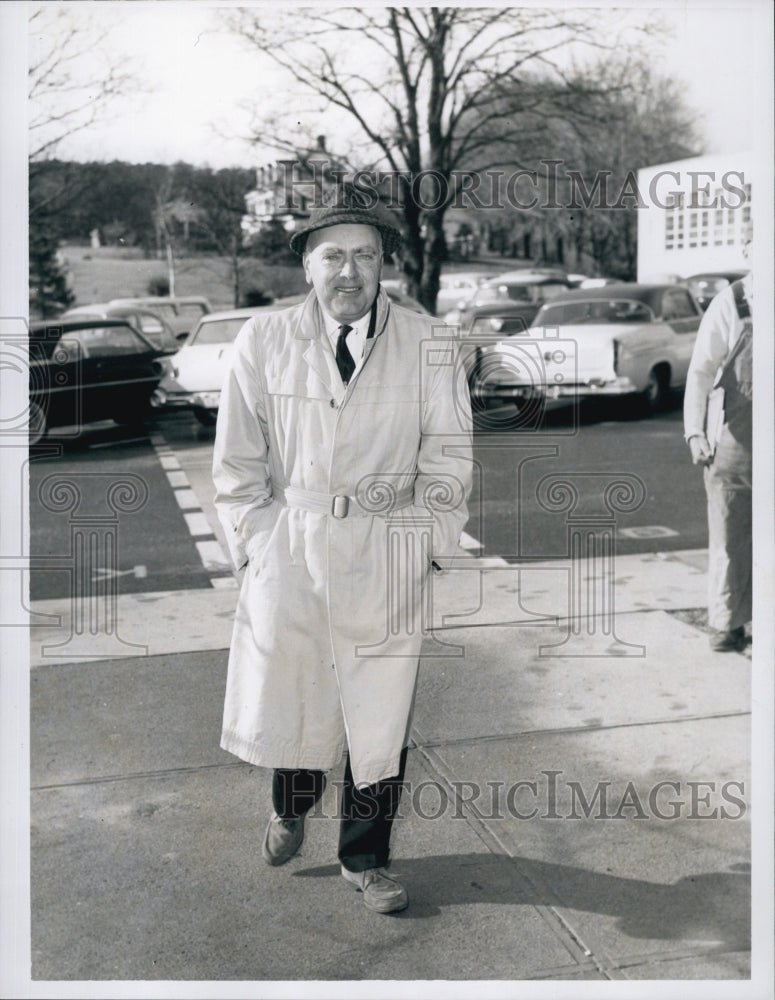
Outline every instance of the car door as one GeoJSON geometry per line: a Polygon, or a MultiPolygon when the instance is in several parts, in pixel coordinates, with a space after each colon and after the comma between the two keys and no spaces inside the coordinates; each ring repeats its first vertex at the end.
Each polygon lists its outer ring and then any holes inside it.
{"type": "Polygon", "coordinates": [[[80,343],[55,325],[31,330],[29,341],[29,401],[42,408],[46,415],[46,421],[50,426],[79,425],[83,419],[83,353],[80,343]]]}
{"type": "Polygon", "coordinates": [[[85,419],[92,420],[111,418],[123,420],[141,416],[147,411],[149,398],[159,381],[161,372],[155,362],[159,352],[126,323],[77,331],[84,346],[85,358],[83,368],[85,389],[84,404],[85,419]]]}
{"type": "Polygon", "coordinates": [[[160,317],[151,311],[138,310],[128,314],[124,318],[149,341],[156,347],[163,350],[177,349],[177,344],[171,331],[160,317]]]}
{"type": "Polygon", "coordinates": [[[675,335],[673,343],[673,377],[671,381],[675,385],[684,385],[701,317],[700,310],[686,288],[676,287],[664,291],[662,297],[661,317],[663,322],[668,325],[675,335]]]}

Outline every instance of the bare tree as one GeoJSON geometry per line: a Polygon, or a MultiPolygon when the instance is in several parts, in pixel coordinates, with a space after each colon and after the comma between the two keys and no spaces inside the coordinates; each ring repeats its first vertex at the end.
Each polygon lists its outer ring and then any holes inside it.
{"type": "Polygon", "coordinates": [[[52,155],[64,139],[91,126],[109,111],[111,103],[117,98],[138,89],[138,80],[124,59],[116,59],[107,48],[109,30],[100,24],[99,13],[73,9],[72,5],[54,5],[34,9],[29,20],[30,37],[29,42],[30,57],[28,75],[30,158],[33,162],[52,155]]]}
{"type": "MultiPolygon", "coordinates": [[[[507,139],[519,144],[514,102],[496,99],[507,83],[512,85],[534,67],[562,82],[562,66],[575,46],[597,46],[604,33],[612,45],[617,24],[614,12],[555,9],[443,7],[368,8],[327,10],[310,9],[266,13],[255,8],[235,9],[230,15],[230,28],[274,62],[297,90],[320,99],[320,110],[339,109],[354,126],[361,145],[355,147],[361,168],[370,161],[389,171],[396,180],[405,241],[403,266],[412,290],[428,308],[434,308],[445,245],[443,225],[446,212],[460,192],[461,168],[471,171],[494,165],[490,147],[496,134],[502,150],[507,139]],[[608,32],[600,32],[601,17],[608,17],[608,32]]],[[[282,143],[282,135],[273,135],[274,142],[282,143]]]]}
{"type": "Polygon", "coordinates": [[[496,249],[514,253],[520,244],[538,237],[554,248],[547,263],[568,263],[557,247],[571,248],[572,265],[578,269],[597,268],[607,275],[630,279],[635,277],[637,252],[636,237],[639,196],[636,177],[639,167],[697,155],[703,148],[693,115],[674,80],[660,75],[645,55],[622,52],[570,74],[558,87],[546,81],[535,82],[536,105],[518,114],[515,123],[523,138],[517,147],[494,136],[489,154],[495,159],[510,152],[519,156],[519,166],[539,178],[543,188],[538,206],[527,212],[512,203],[497,212],[483,213],[496,249]],[[562,167],[555,171],[546,169],[555,163],[562,167]]]}
{"type": "Polygon", "coordinates": [[[29,211],[31,300],[42,315],[57,311],[68,302],[60,296],[50,296],[48,289],[54,287],[52,275],[56,270],[61,212],[85,194],[85,181],[75,182],[73,172],[67,163],[51,163],[58,147],[68,137],[89,127],[108,112],[117,97],[142,89],[125,59],[116,59],[107,46],[108,30],[99,24],[99,12],[59,4],[33,8],[29,20],[28,109],[29,161],[29,211]]]}

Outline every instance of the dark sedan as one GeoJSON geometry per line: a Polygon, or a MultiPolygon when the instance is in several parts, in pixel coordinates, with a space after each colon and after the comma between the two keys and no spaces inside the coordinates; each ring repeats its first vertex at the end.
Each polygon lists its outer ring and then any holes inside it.
{"type": "Polygon", "coordinates": [[[565,275],[547,271],[510,272],[484,282],[466,303],[446,314],[445,323],[452,325],[460,325],[462,333],[512,333],[526,330],[543,304],[554,300],[572,288],[572,283],[565,275]]]}
{"type": "Polygon", "coordinates": [[[179,349],[180,344],[172,328],[157,312],[137,306],[127,305],[118,305],[109,303],[95,303],[74,307],[63,314],[61,318],[65,320],[76,319],[119,319],[127,322],[164,353],[173,354],[179,349]]]}
{"type": "Polygon", "coordinates": [[[151,412],[149,399],[162,377],[161,351],[127,323],[115,320],[60,320],[31,324],[29,334],[29,444],[38,443],[50,427],[70,427],[76,434],[84,423],[107,419],[123,424],[141,423],[151,412]]]}

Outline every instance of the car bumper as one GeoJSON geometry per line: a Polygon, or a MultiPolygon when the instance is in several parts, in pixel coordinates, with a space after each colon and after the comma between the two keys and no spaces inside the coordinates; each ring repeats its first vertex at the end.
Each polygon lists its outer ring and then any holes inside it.
{"type": "Polygon", "coordinates": [[[568,383],[540,386],[500,383],[489,381],[480,381],[474,387],[477,397],[485,399],[504,399],[517,401],[538,398],[543,398],[548,401],[557,401],[583,398],[612,397],[630,395],[638,391],[637,387],[628,377],[619,377],[613,380],[594,380],[582,383],[568,383]]]}
{"type": "Polygon", "coordinates": [[[205,392],[193,393],[191,404],[193,409],[198,410],[205,410],[213,412],[217,412],[220,402],[221,391],[209,391],[205,392]]]}
{"type": "Polygon", "coordinates": [[[158,387],[151,396],[150,402],[153,409],[159,411],[165,411],[190,409],[192,404],[191,399],[191,394],[170,393],[158,387]]]}
{"type": "Polygon", "coordinates": [[[157,388],[151,398],[151,406],[157,410],[167,410],[200,409],[204,410],[217,411],[220,403],[220,391],[214,391],[187,393],[181,393],[169,392],[161,388],[157,388]]]}

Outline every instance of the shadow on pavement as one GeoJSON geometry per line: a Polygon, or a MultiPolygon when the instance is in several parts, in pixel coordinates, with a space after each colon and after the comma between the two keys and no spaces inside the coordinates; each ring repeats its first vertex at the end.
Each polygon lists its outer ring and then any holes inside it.
{"type": "MultiPolygon", "coordinates": [[[[691,942],[718,951],[747,950],[750,946],[750,871],[748,865],[731,865],[729,870],[686,876],[671,884],[622,877],[576,867],[524,858],[474,854],[456,854],[395,861],[390,872],[405,881],[411,897],[411,907],[399,915],[402,919],[423,919],[439,915],[442,907],[487,903],[557,907],[614,917],[619,931],[631,938],[691,942]]],[[[328,865],[293,872],[295,878],[339,877],[339,866],[328,865]]]]}

